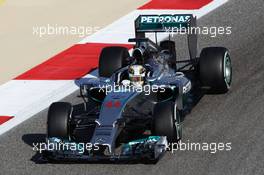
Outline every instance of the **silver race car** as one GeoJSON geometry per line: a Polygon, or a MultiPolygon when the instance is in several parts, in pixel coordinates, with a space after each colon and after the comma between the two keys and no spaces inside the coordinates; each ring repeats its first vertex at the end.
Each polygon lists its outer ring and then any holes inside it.
{"type": "Polygon", "coordinates": [[[83,108],[77,110],[71,103],[59,102],[53,103],[49,108],[47,124],[47,144],[53,144],[53,149],[46,148],[41,156],[50,161],[102,161],[143,160],[151,162],[159,160],[171,143],[176,143],[182,138],[182,121],[203,95],[207,93],[214,94],[226,93],[230,88],[232,77],[231,61],[228,50],[222,47],[205,47],[197,58],[197,36],[192,33],[187,34],[188,47],[190,56],[188,60],[176,58],[175,42],[168,39],[159,42],[153,41],[145,36],[149,33],[154,33],[157,38],[157,33],[165,32],[169,33],[175,29],[179,30],[188,29],[192,32],[192,27],[196,27],[196,18],[189,14],[175,15],[141,15],[135,21],[135,38],[128,40],[135,45],[131,53],[125,47],[107,47],[102,50],[99,61],[98,74],[97,78],[85,78],[80,85],[80,95],[83,99],[83,108]]]}

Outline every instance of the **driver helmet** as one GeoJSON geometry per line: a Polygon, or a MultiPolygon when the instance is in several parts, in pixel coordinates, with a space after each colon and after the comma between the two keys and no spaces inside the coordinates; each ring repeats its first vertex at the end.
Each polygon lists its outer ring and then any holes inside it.
{"type": "Polygon", "coordinates": [[[143,86],[143,85],[145,81],[146,73],[146,69],[141,65],[131,65],[128,70],[129,74],[129,78],[131,82],[132,85],[137,86],[143,86]]]}

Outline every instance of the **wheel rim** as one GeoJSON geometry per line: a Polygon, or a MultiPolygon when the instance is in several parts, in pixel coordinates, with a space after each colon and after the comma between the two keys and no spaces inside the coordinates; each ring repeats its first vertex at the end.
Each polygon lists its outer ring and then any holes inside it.
{"type": "Polygon", "coordinates": [[[177,105],[175,102],[174,107],[174,119],[175,123],[174,123],[176,131],[177,136],[177,140],[180,140],[182,136],[182,128],[180,119],[180,115],[178,111],[177,110],[177,105]]]}
{"type": "Polygon", "coordinates": [[[224,78],[228,89],[229,88],[230,88],[231,83],[232,79],[232,72],[231,59],[228,53],[228,52],[225,53],[224,62],[224,78]]]}

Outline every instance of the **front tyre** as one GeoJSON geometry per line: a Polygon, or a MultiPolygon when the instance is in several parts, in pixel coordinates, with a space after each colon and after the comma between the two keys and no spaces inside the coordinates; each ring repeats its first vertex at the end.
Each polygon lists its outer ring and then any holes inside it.
{"type": "Polygon", "coordinates": [[[72,106],[70,103],[60,102],[56,102],[51,105],[48,112],[47,130],[47,134],[48,138],[56,137],[57,138],[65,139],[69,139],[70,135],[69,128],[69,121],[71,117],[72,111],[72,106]]]}
{"type": "Polygon", "coordinates": [[[168,101],[166,102],[157,103],[154,108],[153,117],[153,131],[155,135],[160,136],[167,136],[168,141],[172,143],[173,142],[177,142],[181,139],[182,135],[181,118],[180,112],[177,108],[176,104],[174,102],[168,101]]]}
{"type": "Polygon", "coordinates": [[[229,53],[227,49],[222,47],[210,47],[208,48],[204,48],[201,53],[199,61],[199,76],[203,87],[209,88],[209,92],[216,93],[226,93],[230,88],[232,80],[232,68],[231,59],[229,53]]]}

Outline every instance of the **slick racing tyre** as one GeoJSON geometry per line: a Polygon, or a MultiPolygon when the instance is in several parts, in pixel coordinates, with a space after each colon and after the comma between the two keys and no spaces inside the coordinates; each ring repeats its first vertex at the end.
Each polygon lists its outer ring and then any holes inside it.
{"type": "Polygon", "coordinates": [[[157,136],[167,136],[168,143],[169,142],[176,142],[180,140],[182,136],[181,118],[180,113],[177,109],[177,108],[174,102],[168,101],[166,102],[157,103],[154,108],[153,115],[153,133],[157,136]]]}
{"type": "Polygon", "coordinates": [[[203,87],[204,87],[208,88],[208,92],[213,93],[226,93],[230,88],[232,80],[232,70],[231,59],[229,53],[227,49],[222,47],[211,47],[207,48],[204,48],[201,53],[199,61],[199,76],[203,87]]]}
{"type": "Polygon", "coordinates": [[[161,49],[164,50],[168,50],[172,56],[170,62],[172,68],[176,69],[176,48],[175,43],[174,41],[166,40],[164,42],[163,40],[160,44],[161,49]]]}
{"type": "Polygon", "coordinates": [[[47,131],[48,138],[55,137],[63,139],[68,139],[70,134],[69,133],[69,122],[72,112],[72,106],[70,103],[60,102],[56,102],[51,105],[48,112],[47,131]]]}
{"type": "Polygon", "coordinates": [[[127,66],[127,58],[129,57],[129,53],[127,48],[121,47],[107,47],[103,49],[100,55],[99,62],[99,76],[102,77],[106,77],[108,78],[112,76],[114,72],[123,67],[127,66]]]}

